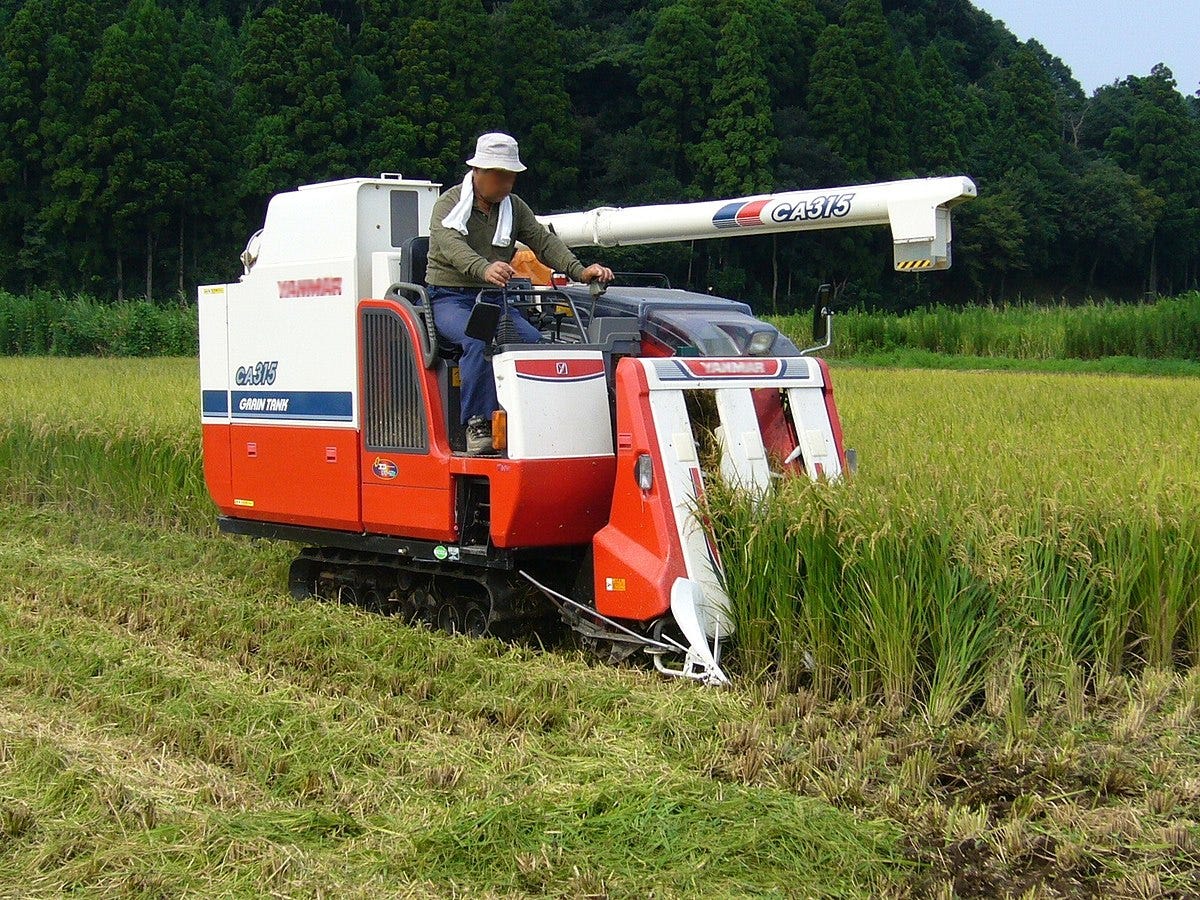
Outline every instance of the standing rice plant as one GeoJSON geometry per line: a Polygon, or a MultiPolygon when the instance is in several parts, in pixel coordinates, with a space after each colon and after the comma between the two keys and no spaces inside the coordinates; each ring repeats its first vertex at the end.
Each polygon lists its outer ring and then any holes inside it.
{"type": "Polygon", "coordinates": [[[930,599],[928,629],[930,658],[927,668],[924,710],[933,725],[947,724],[984,691],[987,672],[987,662],[1000,643],[997,599],[988,585],[977,578],[967,566],[950,564],[945,569],[947,584],[930,599]]]}
{"type": "MultiPolygon", "coordinates": [[[[1200,383],[1181,379],[845,370],[834,373],[846,432],[863,453],[857,477],[835,484],[790,480],[758,502],[710,487],[707,512],[719,547],[738,631],[730,664],[749,678],[771,678],[790,688],[804,683],[823,698],[841,694],[921,709],[931,721],[947,722],[980,699],[1018,735],[1031,705],[1063,702],[1076,711],[1086,686],[1146,663],[1167,667],[1200,654],[1199,511],[1194,435],[1200,432],[1200,383]]],[[[0,497],[134,517],[168,527],[210,529],[213,514],[202,481],[194,360],[0,359],[0,497]]]]}
{"type": "Polygon", "coordinates": [[[759,680],[787,666],[780,649],[789,642],[794,630],[796,598],[801,563],[787,539],[788,520],[770,496],[759,500],[733,490],[718,479],[710,479],[701,513],[721,549],[719,577],[726,594],[737,599],[731,609],[737,644],[737,665],[740,672],[759,680]]]}
{"type": "Polygon", "coordinates": [[[160,360],[150,361],[25,359],[0,360],[0,381],[5,389],[0,395],[0,492],[9,499],[35,504],[52,503],[69,508],[137,517],[167,526],[209,529],[215,515],[203,483],[196,369],[193,360],[160,360]]]}
{"type": "Polygon", "coordinates": [[[922,606],[926,598],[925,572],[928,564],[921,552],[920,542],[885,522],[878,530],[860,539],[847,559],[843,576],[847,610],[844,617],[844,650],[851,694],[862,699],[879,695],[890,708],[906,708],[914,699],[921,641],[922,606]]]}
{"type": "Polygon", "coordinates": [[[1196,651],[1200,623],[1196,525],[1200,520],[1187,434],[1200,428],[1200,392],[1191,382],[1176,380],[844,371],[841,375],[844,421],[864,452],[865,467],[854,480],[839,484],[789,483],[757,506],[745,506],[717,541],[744,574],[727,580],[734,606],[748,602],[737,651],[750,669],[804,682],[822,697],[840,693],[901,707],[918,705],[932,722],[945,723],[980,700],[1018,736],[1031,709],[1064,704],[1071,717],[1081,716],[1085,691],[1153,658],[1160,667],[1196,651]],[[1073,412],[1071,417],[1046,416],[1048,395],[1073,412]]]}
{"type": "MultiPolygon", "coordinates": [[[[807,515],[797,516],[789,531],[789,538],[796,545],[801,564],[801,583],[796,631],[786,657],[790,662],[789,678],[794,680],[802,666],[810,672],[812,689],[820,698],[831,698],[845,683],[847,670],[843,645],[845,542],[833,509],[839,493],[833,485],[816,485],[808,495],[808,502],[804,505],[807,515]]],[[[798,504],[794,499],[790,504],[794,510],[798,504]]]]}
{"type": "Polygon", "coordinates": [[[1027,642],[1029,676],[1039,705],[1049,707],[1066,698],[1076,697],[1082,686],[1082,668],[1096,657],[1095,627],[1098,620],[1097,588],[1091,567],[1092,561],[1086,545],[1073,530],[1068,519],[1060,518],[1056,510],[1046,509],[1035,512],[1020,552],[1024,579],[1018,602],[1023,608],[1029,627],[1027,642]]]}
{"type": "Polygon", "coordinates": [[[1151,523],[1144,533],[1144,551],[1146,559],[1134,602],[1143,632],[1142,656],[1150,668],[1169,668],[1177,662],[1177,649],[1181,650],[1197,602],[1196,593],[1200,585],[1200,560],[1194,540],[1194,529],[1189,533],[1177,523],[1159,520],[1151,523]]]}
{"type": "Polygon", "coordinates": [[[121,434],[107,434],[54,427],[44,422],[7,423],[0,432],[0,492],[11,500],[36,505],[50,503],[70,509],[129,516],[160,525],[209,528],[215,514],[206,492],[198,447],[166,441],[154,433],[131,431],[121,434]]]}
{"type": "Polygon", "coordinates": [[[1146,551],[1146,525],[1140,522],[1126,521],[1108,521],[1097,525],[1090,548],[1095,562],[1095,573],[1100,586],[1099,618],[1097,624],[1097,676],[1104,681],[1122,674],[1128,666],[1137,615],[1136,595],[1148,562],[1146,551]]]}

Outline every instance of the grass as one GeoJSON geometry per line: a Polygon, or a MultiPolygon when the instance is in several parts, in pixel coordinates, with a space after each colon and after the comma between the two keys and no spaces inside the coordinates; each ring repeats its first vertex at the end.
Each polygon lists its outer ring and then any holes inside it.
{"type": "MultiPolygon", "coordinates": [[[[1194,292],[1148,304],[1087,303],[1079,306],[1041,305],[934,307],[900,315],[854,311],[840,312],[835,321],[836,341],[829,355],[870,365],[969,368],[1031,369],[1041,371],[1111,371],[1163,375],[1200,373],[1200,293],[1194,292]]],[[[195,309],[186,302],[155,304],[142,301],[110,302],[85,295],[38,291],[22,296],[0,290],[0,355],[129,356],[195,355],[198,337],[195,309]]],[[[808,346],[811,326],[808,315],[787,315],[771,319],[801,346],[808,346]]]]}
{"type": "Polygon", "coordinates": [[[529,649],[449,637],[328,603],[292,603],[283,591],[291,548],[217,536],[200,484],[194,360],[8,360],[0,360],[0,584],[0,884],[20,895],[161,893],[434,896],[1189,896],[1200,878],[1200,668],[1196,668],[1194,435],[1200,431],[1200,386],[1181,378],[834,369],[844,424],[863,466],[851,484],[795,488],[739,525],[727,505],[722,557],[740,583],[739,686],[716,692],[529,649]]]}
{"type": "Polygon", "coordinates": [[[194,355],[198,347],[198,323],[194,307],[182,303],[163,305],[140,301],[107,302],[82,294],[69,295],[42,290],[26,295],[17,295],[0,290],[0,355],[125,356],[194,355]]]}
{"type": "Polygon", "coordinates": [[[1101,359],[1036,359],[996,356],[959,355],[915,349],[904,349],[838,357],[837,364],[868,368],[1030,372],[1066,374],[1123,374],[1168,377],[1200,377],[1200,362],[1189,360],[1163,359],[1149,359],[1126,356],[1114,356],[1101,359]]]}
{"type": "Polygon", "coordinates": [[[719,746],[722,725],[737,716],[738,698],[486,642],[456,639],[327,604],[293,604],[278,591],[284,553],[136,526],[83,530],[74,515],[49,508],[2,515],[4,529],[25,539],[0,551],[0,736],[0,790],[10,839],[0,851],[0,882],[33,890],[211,892],[509,896],[665,896],[783,894],[792,888],[826,896],[864,896],[895,888],[907,868],[895,829],[776,786],[715,776],[712,767],[728,757],[719,746]]]}
{"type": "MultiPolygon", "coordinates": [[[[887,358],[896,353],[906,362],[910,353],[1006,360],[1086,360],[1143,371],[1148,364],[1132,360],[1163,360],[1200,361],[1200,293],[1193,292],[1147,304],[1088,303],[1080,306],[971,306],[960,308],[934,307],[899,315],[858,311],[842,312],[835,317],[835,342],[830,355],[841,358],[887,358]]],[[[810,344],[811,318],[801,315],[776,317],[773,321],[802,346],[810,344]]]]}

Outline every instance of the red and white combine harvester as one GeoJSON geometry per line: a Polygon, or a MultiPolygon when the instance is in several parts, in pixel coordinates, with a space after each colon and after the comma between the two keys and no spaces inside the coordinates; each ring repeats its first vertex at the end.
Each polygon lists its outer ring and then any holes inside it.
{"type": "MultiPolygon", "coordinates": [[[[663,286],[613,286],[597,297],[584,285],[517,287],[488,298],[491,316],[472,317],[477,327],[495,334],[493,364],[500,405],[494,427],[498,456],[467,456],[459,412],[457,350],[438,340],[423,283],[428,226],[439,185],[386,175],[305,186],[272,198],[263,228],[248,244],[239,281],[199,287],[200,365],[205,479],[225,532],[306,544],[290,570],[293,594],[338,596],[463,633],[518,636],[557,611],[584,640],[617,658],[644,648],[661,671],[723,684],[718,642],[732,630],[714,548],[695,512],[704,490],[703,454],[727,482],[749,491],[766,491],[774,474],[837,479],[847,463],[827,365],[803,351],[740,302],[663,286]],[[544,335],[540,344],[505,343],[505,315],[526,315],[544,335]]],[[[897,270],[930,271],[950,266],[950,209],[976,194],[970,179],[952,176],[709,202],[598,210],[542,218],[569,246],[608,246],[889,223],[897,270]]]]}

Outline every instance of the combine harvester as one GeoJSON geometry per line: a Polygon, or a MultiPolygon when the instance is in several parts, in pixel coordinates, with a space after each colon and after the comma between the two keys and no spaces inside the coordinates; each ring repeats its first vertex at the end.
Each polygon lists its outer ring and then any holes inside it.
{"type": "MultiPolygon", "coordinates": [[[[466,634],[521,635],[556,610],[585,643],[618,659],[645,649],[661,672],[718,684],[728,681],[719,664],[720,639],[730,635],[729,601],[720,584],[716,550],[695,511],[705,489],[701,458],[712,444],[722,478],[749,491],[765,491],[774,473],[838,479],[847,462],[827,365],[751,314],[746,303],[663,287],[612,287],[599,295],[580,284],[513,284],[508,291],[482,292],[471,331],[493,341],[496,386],[502,410],[493,421],[499,456],[467,456],[460,418],[457,349],[438,340],[423,282],[428,225],[440,185],[388,175],[304,186],[271,199],[264,227],[248,243],[239,282],[199,287],[200,366],[205,479],[225,532],[302,543],[289,577],[292,594],[334,596],[466,634]],[[507,315],[526,315],[544,334],[541,344],[507,343],[507,315]]],[[[599,210],[542,217],[569,246],[608,246],[881,224],[890,224],[898,271],[934,271],[950,266],[950,209],[977,193],[970,179],[953,176],[696,203],[599,210]]]]}

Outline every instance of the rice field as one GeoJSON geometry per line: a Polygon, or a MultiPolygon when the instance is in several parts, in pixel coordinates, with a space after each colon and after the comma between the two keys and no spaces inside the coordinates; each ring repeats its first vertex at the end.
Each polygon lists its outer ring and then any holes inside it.
{"type": "Polygon", "coordinates": [[[1096,682],[1141,669],[1200,664],[1200,460],[1194,446],[1200,431],[1200,382],[1190,379],[848,370],[837,381],[848,444],[860,448],[861,471],[848,485],[794,485],[762,505],[726,498],[715,509],[730,595],[740,598],[742,664],[754,671],[777,671],[789,684],[812,683],[822,696],[849,694],[906,707],[917,704],[936,722],[983,702],[991,714],[1019,716],[1027,702],[1078,707],[1081,693],[1096,682]]]}
{"type": "Polygon", "coordinates": [[[712,513],[739,619],[735,690],[708,691],[559,655],[440,635],[330,604],[290,602],[283,591],[289,548],[217,536],[200,477],[194,360],[0,359],[0,725],[0,895],[182,893],[425,896],[1192,896],[1200,887],[1200,636],[1196,434],[1200,434],[1200,382],[1188,379],[834,369],[846,440],[859,451],[859,475],[840,485],[794,486],[756,507],[718,496],[712,513]]]}

